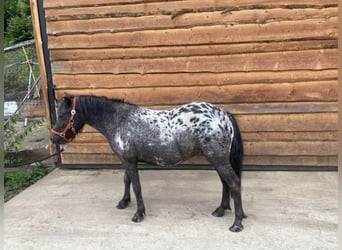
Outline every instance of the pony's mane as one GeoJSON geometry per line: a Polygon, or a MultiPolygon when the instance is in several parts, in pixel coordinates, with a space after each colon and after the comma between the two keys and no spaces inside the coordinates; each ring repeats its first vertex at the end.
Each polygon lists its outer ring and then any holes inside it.
{"type": "Polygon", "coordinates": [[[109,105],[111,103],[119,103],[133,105],[136,105],[128,102],[127,102],[123,99],[109,98],[105,96],[86,95],[85,95],[79,97],[83,98],[86,101],[90,103],[96,103],[100,104],[109,105]]]}
{"type": "Polygon", "coordinates": [[[80,103],[84,103],[80,105],[88,108],[84,109],[84,112],[94,114],[99,114],[105,111],[106,110],[119,110],[116,108],[120,107],[124,107],[124,105],[127,109],[129,107],[133,108],[137,105],[126,102],[122,99],[114,99],[103,96],[87,95],[82,95],[80,96],[79,97],[80,103]]]}

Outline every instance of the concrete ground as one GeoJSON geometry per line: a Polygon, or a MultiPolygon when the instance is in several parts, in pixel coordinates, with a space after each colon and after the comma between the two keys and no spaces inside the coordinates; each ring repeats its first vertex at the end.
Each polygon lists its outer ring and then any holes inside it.
{"type": "Polygon", "coordinates": [[[337,249],[338,212],[337,185],[337,172],[243,172],[243,205],[248,218],[243,221],[245,229],[239,233],[232,233],[227,229],[232,225],[234,218],[232,212],[227,213],[223,218],[211,217],[211,212],[218,206],[221,198],[221,185],[215,171],[140,171],[142,188],[147,214],[143,222],[137,224],[130,221],[136,208],[135,198],[126,210],[118,210],[114,207],[123,194],[123,172],[115,170],[56,170],[5,204],[5,249],[59,249],[89,249],[93,250],[100,249],[221,249],[306,249],[337,249]]]}

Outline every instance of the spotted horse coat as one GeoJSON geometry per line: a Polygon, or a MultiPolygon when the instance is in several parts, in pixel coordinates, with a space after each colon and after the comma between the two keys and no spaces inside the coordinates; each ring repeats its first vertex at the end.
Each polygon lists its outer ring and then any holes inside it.
{"type": "Polygon", "coordinates": [[[243,230],[242,219],[246,217],[242,209],[241,192],[241,178],[243,151],[242,139],[237,123],[232,114],[212,104],[203,102],[194,102],[169,110],[152,110],[118,100],[92,96],[66,96],[62,99],[58,112],[58,119],[53,129],[51,138],[54,143],[61,144],[71,141],[83,127],[86,123],[98,130],[107,138],[113,150],[120,159],[125,170],[124,180],[125,190],[123,198],[119,201],[117,208],[121,209],[126,208],[131,200],[130,195],[130,185],[132,184],[137,201],[137,211],[132,219],[135,223],[143,220],[145,213],[145,207],[141,192],[141,187],[137,167],[137,162],[144,162],[160,166],[176,165],[196,155],[204,155],[217,171],[223,186],[221,204],[212,214],[219,217],[224,215],[226,209],[230,209],[229,198],[231,192],[234,201],[235,215],[234,225],[229,228],[234,232],[243,230]]]}

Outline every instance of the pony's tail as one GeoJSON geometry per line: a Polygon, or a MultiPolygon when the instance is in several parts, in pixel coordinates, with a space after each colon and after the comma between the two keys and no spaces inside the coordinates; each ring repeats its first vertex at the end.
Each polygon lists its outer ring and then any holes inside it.
{"type": "Polygon", "coordinates": [[[230,161],[231,165],[235,172],[237,176],[241,179],[242,170],[243,156],[244,154],[243,143],[239,127],[238,126],[237,122],[232,114],[228,113],[231,122],[233,126],[233,131],[234,135],[232,141],[230,153],[230,161]]]}

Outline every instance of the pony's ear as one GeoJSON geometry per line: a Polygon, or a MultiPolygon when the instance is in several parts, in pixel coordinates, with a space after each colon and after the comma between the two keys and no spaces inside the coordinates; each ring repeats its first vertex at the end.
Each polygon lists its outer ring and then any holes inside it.
{"type": "Polygon", "coordinates": [[[68,106],[71,106],[73,96],[69,94],[65,93],[62,99],[63,100],[65,101],[68,106]]]}

